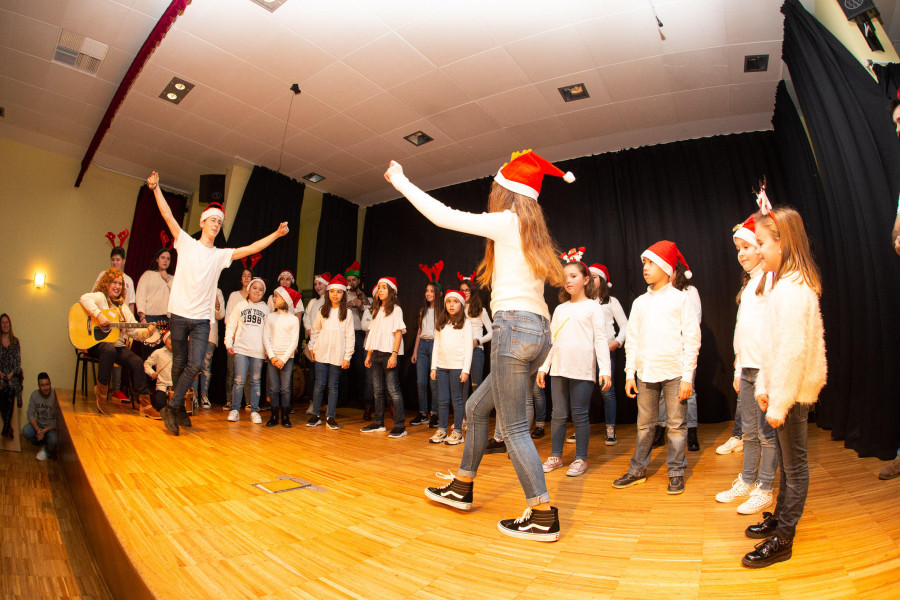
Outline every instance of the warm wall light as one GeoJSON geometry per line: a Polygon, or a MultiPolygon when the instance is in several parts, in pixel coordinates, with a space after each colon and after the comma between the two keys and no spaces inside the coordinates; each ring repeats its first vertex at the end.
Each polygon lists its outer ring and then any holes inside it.
{"type": "Polygon", "coordinates": [[[45,286],[46,275],[42,272],[35,272],[34,277],[34,287],[40,289],[45,286]]]}

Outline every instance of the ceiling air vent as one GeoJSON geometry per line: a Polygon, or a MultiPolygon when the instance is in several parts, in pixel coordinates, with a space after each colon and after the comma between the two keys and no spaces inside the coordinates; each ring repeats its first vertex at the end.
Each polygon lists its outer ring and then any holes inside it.
{"type": "Polygon", "coordinates": [[[100,66],[108,51],[108,45],[102,43],[79,34],[63,29],[60,33],[53,60],[58,63],[71,67],[85,73],[96,75],[99,70],[100,66]]]}

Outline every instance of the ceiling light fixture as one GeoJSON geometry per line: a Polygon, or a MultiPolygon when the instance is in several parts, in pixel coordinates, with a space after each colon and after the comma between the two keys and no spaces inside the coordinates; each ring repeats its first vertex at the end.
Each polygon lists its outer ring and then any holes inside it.
{"type": "Polygon", "coordinates": [[[769,56],[767,53],[762,55],[745,55],[744,73],[759,72],[767,72],[769,56]]]}
{"type": "Polygon", "coordinates": [[[270,12],[274,12],[288,0],[250,0],[255,4],[261,6],[270,12]]]}
{"type": "Polygon", "coordinates": [[[311,172],[301,178],[309,181],[313,183],[317,183],[325,179],[325,177],[321,175],[314,172],[311,172]]]}
{"type": "Polygon", "coordinates": [[[182,99],[193,89],[194,85],[188,82],[175,77],[173,78],[159,96],[161,98],[175,104],[179,104],[182,99]]]}
{"type": "Polygon", "coordinates": [[[558,88],[558,90],[565,102],[570,102],[578,100],[585,99],[590,97],[588,91],[583,83],[558,88]]]}
{"type": "Polygon", "coordinates": [[[433,140],[433,138],[428,135],[421,130],[410,134],[405,136],[404,135],[404,139],[416,146],[420,146],[433,140]]]}

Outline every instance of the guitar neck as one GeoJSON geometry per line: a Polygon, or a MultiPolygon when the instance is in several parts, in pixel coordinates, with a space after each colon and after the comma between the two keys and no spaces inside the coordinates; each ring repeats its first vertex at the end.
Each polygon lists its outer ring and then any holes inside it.
{"type": "Polygon", "coordinates": [[[147,328],[154,324],[150,323],[137,323],[115,322],[117,323],[110,322],[108,326],[114,328],[122,329],[143,328],[147,328]]]}

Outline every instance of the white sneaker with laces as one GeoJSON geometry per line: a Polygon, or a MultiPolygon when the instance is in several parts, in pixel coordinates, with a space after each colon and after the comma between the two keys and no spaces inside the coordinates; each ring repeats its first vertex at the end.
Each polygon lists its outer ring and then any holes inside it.
{"type": "Polygon", "coordinates": [[[550,456],[542,465],[544,473],[548,473],[563,466],[561,458],[559,457],[550,456]]]}
{"type": "Polygon", "coordinates": [[[570,477],[574,477],[582,475],[586,470],[587,466],[586,461],[582,459],[576,459],[570,466],[566,473],[566,475],[570,477]]]}
{"type": "Polygon", "coordinates": [[[231,410],[228,415],[227,420],[232,422],[236,422],[239,421],[240,415],[239,411],[237,410],[231,410]]]}
{"type": "Polygon", "coordinates": [[[743,449],[743,443],[742,438],[736,436],[732,436],[724,443],[716,448],[716,453],[720,455],[724,455],[736,452],[741,452],[743,449]]]}
{"type": "Polygon", "coordinates": [[[44,461],[48,459],[48,454],[45,447],[41,447],[39,451],[37,452],[36,456],[36,460],[40,461],[44,461]]]}
{"type": "Polygon", "coordinates": [[[738,498],[744,498],[749,497],[753,489],[753,486],[743,482],[742,477],[739,475],[733,482],[731,489],[718,493],[715,497],[716,501],[722,503],[728,503],[738,498]]]}
{"type": "Polygon", "coordinates": [[[207,409],[211,408],[211,403],[208,398],[207,396],[201,396],[200,399],[200,404],[202,408],[207,409]]]}
{"type": "Polygon", "coordinates": [[[738,506],[737,511],[739,514],[748,515],[756,513],[773,504],[773,493],[770,491],[765,491],[760,488],[761,483],[757,482],[752,491],[748,500],[738,506]]]}
{"type": "Polygon", "coordinates": [[[435,444],[442,444],[447,437],[447,434],[445,430],[438,429],[434,435],[429,439],[429,442],[435,444]]]}
{"type": "Polygon", "coordinates": [[[258,412],[252,412],[251,415],[251,422],[255,424],[262,424],[262,420],[261,417],[258,412]]]}
{"type": "Polygon", "coordinates": [[[454,429],[451,433],[443,442],[447,445],[458,445],[464,441],[463,435],[459,432],[454,429]]]}

